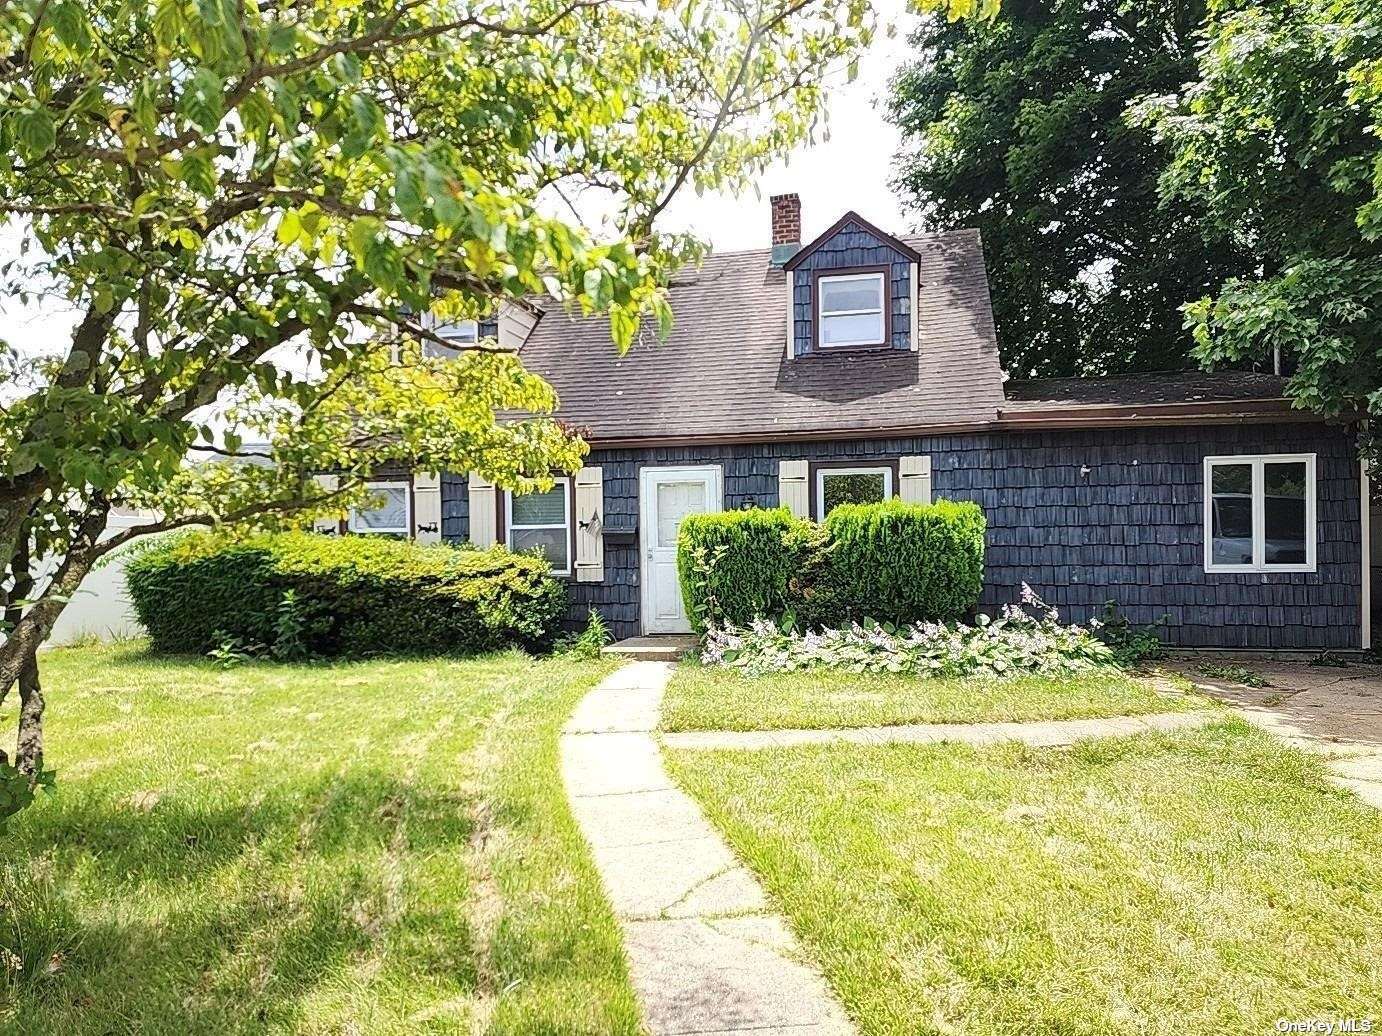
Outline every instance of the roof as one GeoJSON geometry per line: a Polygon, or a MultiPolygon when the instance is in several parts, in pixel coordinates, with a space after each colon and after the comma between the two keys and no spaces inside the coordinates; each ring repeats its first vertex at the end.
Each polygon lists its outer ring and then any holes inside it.
{"type": "Polygon", "coordinates": [[[865,434],[991,424],[1003,402],[1001,375],[980,239],[974,230],[900,239],[918,254],[919,351],[888,350],[787,359],[787,274],[771,267],[769,249],[711,255],[697,270],[683,272],[669,289],[676,325],[665,342],[651,332],[621,357],[612,345],[607,317],[572,315],[545,299],[545,314],[520,350],[525,366],[546,378],[559,392],[561,419],[583,428],[588,439],[599,444],[652,441],[698,441],[865,434]]]}
{"type": "Polygon", "coordinates": [[[1218,372],[1185,371],[1162,374],[1145,374],[1134,377],[1013,380],[1006,383],[1004,412],[1027,412],[1070,407],[1148,405],[1253,400],[1277,400],[1284,397],[1286,378],[1266,374],[1226,371],[1218,372]]]}

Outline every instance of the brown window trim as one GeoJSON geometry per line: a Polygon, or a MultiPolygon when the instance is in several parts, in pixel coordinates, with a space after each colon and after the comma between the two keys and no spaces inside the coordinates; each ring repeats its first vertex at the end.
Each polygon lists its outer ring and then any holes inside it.
{"type": "Polygon", "coordinates": [[[889,264],[835,268],[820,268],[812,271],[812,351],[823,355],[855,351],[874,350],[891,347],[891,268],[889,264]],[[882,297],[883,341],[841,346],[826,346],[821,343],[820,281],[825,278],[855,275],[861,274],[881,274],[883,287],[882,297]]]}
{"type": "MultiPolygon", "coordinates": [[[[554,477],[554,485],[565,484],[567,488],[567,505],[568,559],[570,571],[565,574],[553,573],[553,578],[570,581],[575,579],[576,563],[576,523],[574,519],[575,497],[574,477],[570,476],[554,477]]],[[[496,486],[495,493],[496,527],[496,542],[509,549],[506,501],[510,492],[496,486]]]]}
{"type": "Polygon", "coordinates": [[[851,460],[808,462],[809,512],[812,519],[819,522],[825,517],[819,513],[819,503],[817,490],[818,472],[842,469],[861,468],[885,468],[891,471],[892,498],[898,497],[900,489],[900,466],[898,458],[860,458],[851,460]]]}

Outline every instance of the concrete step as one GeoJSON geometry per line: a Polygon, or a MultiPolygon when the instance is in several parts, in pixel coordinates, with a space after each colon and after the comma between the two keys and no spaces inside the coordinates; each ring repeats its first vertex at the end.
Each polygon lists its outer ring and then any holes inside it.
{"type": "Polygon", "coordinates": [[[697,647],[698,641],[696,637],[689,635],[653,635],[625,639],[603,648],[603,653],[621,656],[640,661],[677,661],[697,647]]]}

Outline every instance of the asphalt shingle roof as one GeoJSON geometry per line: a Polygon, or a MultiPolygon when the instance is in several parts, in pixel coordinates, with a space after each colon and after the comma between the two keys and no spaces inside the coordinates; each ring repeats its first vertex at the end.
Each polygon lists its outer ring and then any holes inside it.
{"type": "Polygon", "coordinates": [[[611,343],[607,318],[570,315],[549,300],[543,301],[544,314],[520,352],[526,366],[550,381],[562,399],[558,417],[582,428],[594,442],[763,436],[909,429],[986,424],[994,420],[1004,397],[980,238],[974,230],[901,238],[919,252],[919,351],[883,350],[786,359],[787,305],[785,274],[769,265],[769,249],[709,256],[698,270],[685,272],[669,289],[676,322],[669,340],[658,342],[654,333],[620,357],[611,343]]]}

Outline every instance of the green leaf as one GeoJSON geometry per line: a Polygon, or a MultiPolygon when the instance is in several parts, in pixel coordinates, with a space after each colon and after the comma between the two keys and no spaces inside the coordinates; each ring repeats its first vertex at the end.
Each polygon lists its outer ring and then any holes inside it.
{"type": "Polygon", "coordinates": [[[49,113],[45,108],[36,105],[20,111],[17,118],[19,140],[24,144],[29,157],[36,158],[46,154],[54,145],[56,141],[55,125],[49,113]]]}
{"type": "Polygon", "coordinates": [[[202,67],[195,72],[188,82],[179,100],[178,111],[200,129],[208,133],[216,129],[224,114],[223,82],[217,74],[208,68],[202,67]]]}

